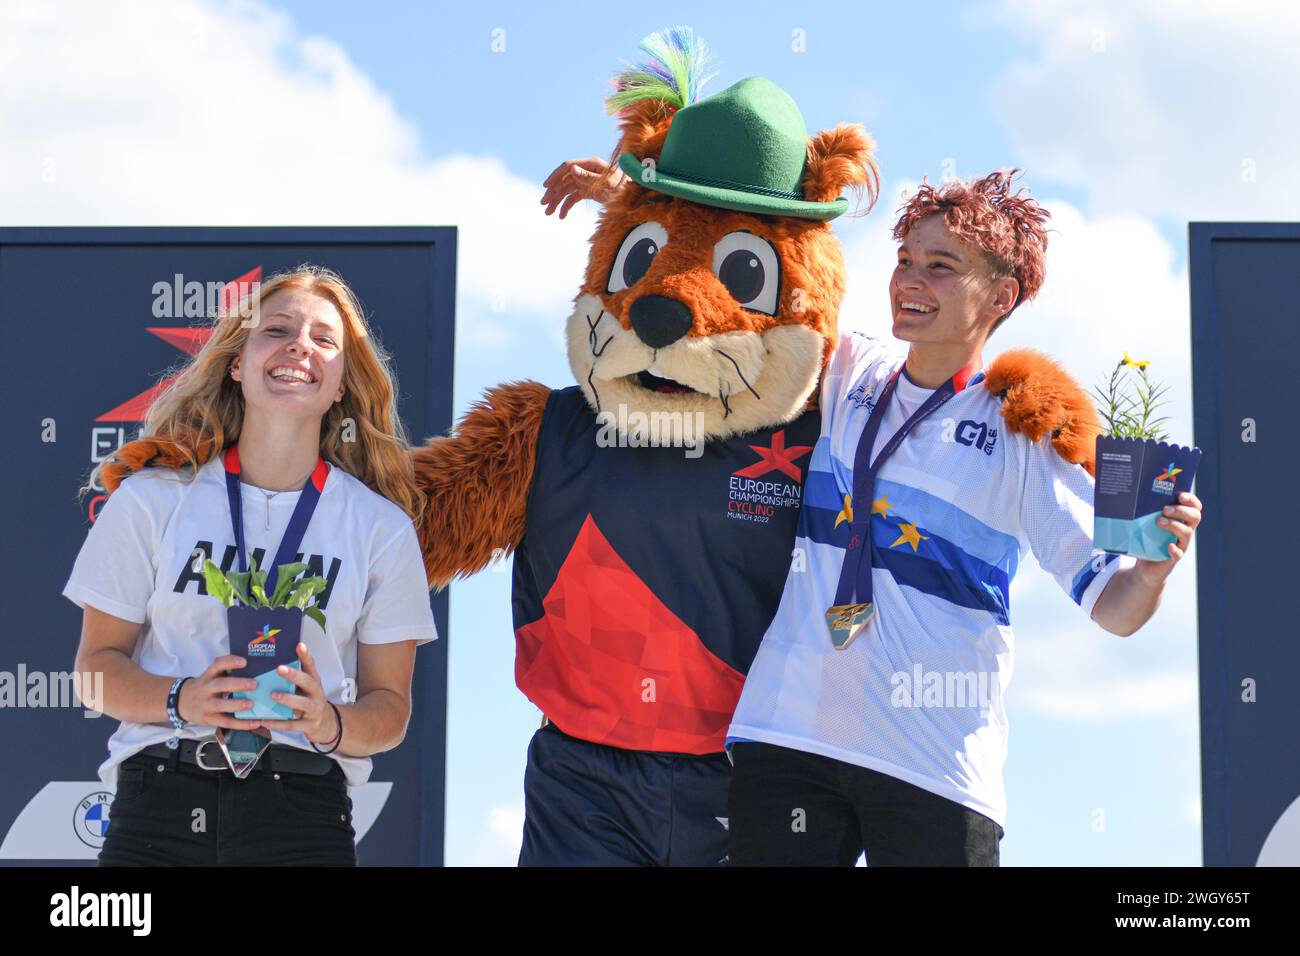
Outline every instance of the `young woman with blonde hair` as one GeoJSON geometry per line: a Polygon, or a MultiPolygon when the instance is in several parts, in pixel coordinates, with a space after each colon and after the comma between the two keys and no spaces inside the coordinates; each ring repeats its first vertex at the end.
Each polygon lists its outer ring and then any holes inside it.
{"type": "Polygon", "coordinates": [[[103,710],[121,721],[99,775],[116,789],[100,865],[356,865],[348,788],[367,781],[372,755],[400,744],[410,716],[410,691],[416,646],[436,637],[420,549],[412,520],[423,500],[415,485],[386,355],[372,337],[356,297],[337,274],[305,265],[262,283],[245,308],[217,317],[210,339],[148,412],[141,438],[126,445],[90,476],[108,491],[63,594],[85,609],[76,669],[104,673],[103,710]],[[207,559],[229,572],[303,562],[327,584],[316,600],[327,624],[304,618],[296,656],[301,669],[278,668],[294,691],[270,695],[294,714],[292,720],[240,719],[253,701],[227,696],[256,687],[251,678],[232,674],[249,662],[229,652],[226,607],[207,591],[202,569],[207,559]],[[249,775],[237,778],[212,734],[255,731],[272,739],[249,775]]]}

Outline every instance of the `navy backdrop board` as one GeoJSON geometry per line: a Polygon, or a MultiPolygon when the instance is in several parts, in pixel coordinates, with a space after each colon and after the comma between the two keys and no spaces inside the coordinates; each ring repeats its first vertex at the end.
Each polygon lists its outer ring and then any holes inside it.
{"type": "MultiPolygon", "coordinates": [[[[6,586],[6,626],[0,636],[0,678],[18,691],[0,709],[0,862],[93,861],[106,824],[108,799],[95,773],[117,722],[107,717],[87,719],[81,707],[33,707],[33,675],[71,672],[83,613],[60,595],[100,499],[77,500],[76,491],[95,462],[137,433],[150,388],[201,344],[205,318],[191,315],[174,313],[177,296],[157,290],[181,282],[218,283],[277,272],[308,261],[337,270],[353,288],[394,363],[399,385],[399,412],[413,442],[444,431],[451,425],[456,237],[456,228],[0,228],[0,322],[6,330],[6,372],[0,379],[9,465],[0,476],[4,498],[0,576],[6,586]]],[[[371,784],[353,792],[360,862],[373,865],[441,864],[443,851],[447,648],[446,592],[432,599],[440,638],[417,653],[413,716],[403,745],[376,758],[371,784]]]]}
{"type": "Polygon", "coordinates": [[[1300,224],[1192,224],[1190,230],[1195,442],[1204,451],[1195,489],[1208,508],[1197,536],[1204,861],[1206,865],[1300,864],[1300,694],[1295,690],[1300,661],[1295,609],[1295,562],[1290,552],[1300,530],[1300,522],[1287,500],[1300,470],[1300,429],[1296,425],[1293,386],[1300,368],[1300,320],[1287,289],[1300,272],[1300,224]]]}

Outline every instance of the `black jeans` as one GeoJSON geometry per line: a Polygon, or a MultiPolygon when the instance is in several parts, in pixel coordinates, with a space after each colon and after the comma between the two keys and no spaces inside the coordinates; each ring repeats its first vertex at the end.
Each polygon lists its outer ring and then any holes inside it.
{"type": "Polygon", "coordinates": [[[763,743],[741,741],[730,748],[734,766],[729,800],[730,864],[736,866],[852,866],[864,850],[868,866],[998,866],[1002,826],[977,811],[886,774],[817,755],[763,743]]]}
{"type": "Polygon", "coordinates": [[[243,781],[227,771],[208,771],[187,763],[138,754],[121,763],[106,836],[98,858],[99,866],[250,866],[273,865],[310,866],[356,866],[356,855],[350,802],[342,769],[338,764],[322,776],[283,772],[275,775],[259,766],[243,781]]]}

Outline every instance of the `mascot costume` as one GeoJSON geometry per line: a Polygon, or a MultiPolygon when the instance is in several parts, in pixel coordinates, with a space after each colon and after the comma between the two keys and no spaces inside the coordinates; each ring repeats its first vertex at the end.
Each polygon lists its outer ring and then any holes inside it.
{"type": "MultiPolygon", "coordinates": [[[[683,27],[646,38],[647,63],[619,73],[608,106],[621,117],[616,161],[630,177],[599,215],[584,280],[566,327],[569,360],[577,384],[558,390],[530,381],[491,387],[451,432],[411,451],[417,479],[429,502],[418,524],[430,586],[438,589],[512,551],[517,685],[545,716],[528,749],[522,865],[716,865],[726,861],[729,766],[723,742],[749,666],[778,604],[791,563],[805,467],[820,430],[816,386],[838,339],[837,317],[846,278],[841,248],[828,222],[849,209],[845,190],[877,196],[874,144],[861,126],[846,123],[810,137],[794,100],[770,81],[755,76],[701,99],[707,58],[703,44],[683,27]]],[[[1037,440],[1049,431],[1059,453],[1090,468],[1089,397],[1043,357],[1022,352],[999,357],[985,383],[1001,396],[1008,426],[1037,440]]],[[[120,448],[108,482],[153,464],[176,467],[185,460],[171,443],[145,437],[120,448]]]]}
{"type": "Polygon", "coordinates": [[[876,189],[872,142],[860,126],[843,125],[810,138],[794,100],[767,79],[753,77],[701,100],[706,50],[684,29],[646,39],[650,62],[619,74],[609,105],[621,115],[618,161],[635,181],[606,204],[593,237],[586,275],[565,331],[575,386],[555,391],[530,381],[492,388],[453,432],[415,452],[417,479],[430,500],[421,533],[431,584],[483,569],[499,549],[514,550],[513,598],[517,685],[546,716],[528,751],[522,864],[718,864],[726,859],[728,764],[723,741],[747,671],[779,601],[791,559],[804,470],[821,424],[812,398],[834,343],[845,274],[840,248],[827,222],[848,209],[845,188],[876,189]]]}

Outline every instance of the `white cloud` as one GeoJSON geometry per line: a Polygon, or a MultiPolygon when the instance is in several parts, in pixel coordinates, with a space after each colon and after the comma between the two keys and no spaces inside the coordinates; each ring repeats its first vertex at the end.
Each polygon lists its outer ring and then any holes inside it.
{"type": "Polygon", "coordinates": [[[460,304],[493,311],[486,342],[499,341],[509,323],[526,316],[565,316],[580,283],[595,215],[589,204],[577,207],[563,224],[541,214],[540,185],[516,176],[497,157],[445,154],[435,159],[422,156],[417,131],[335,42],[302,33],[290,18],[256,1],[220,7],[189,0],[142,0],[127,4],[19,2],[0,5],[0,215],[10,225],[368,225],[455,224],[460,228],[458,286],[460,304]]]}
{"type": "Polygon", "coordinates": [[[1006,125],[1015,158],[1035,176],[1085,188],[1091,213],[1123,212],[1181,219],[1291,219],[1300,214],[1300,195],[1291,187],[1300,141],[1291,92],[1300,86],[1300,6],[1259,0],[1151,0],[1141,3],[1088,0],[1005,0],[1000,6],[1003,21],[1040,44],[1036,58],[1011,64],[992,85],[987,102],[1006,125]]]}
{"type": "Polygon", "coordinates": [[[521,844],[524,820],[524,806],[520,803],[515,805],[500,805],[492,807],[483,819],[483,831],[479,842],[472,855],[470,865],[481,866],[517,866],[521,844]]]}
{"type": "Polygon", "coordinates": [[[1120,677],[1096,681],[1075,681],[1068,687],[1033,687],[1020,696],[1020,705],[1043,716],[1095,723],[1138,717],[1169,716],[1176,714],[1196,715],[1197,685],[1195,674],[1170,673],[1148,676],[1120,677]]]}

